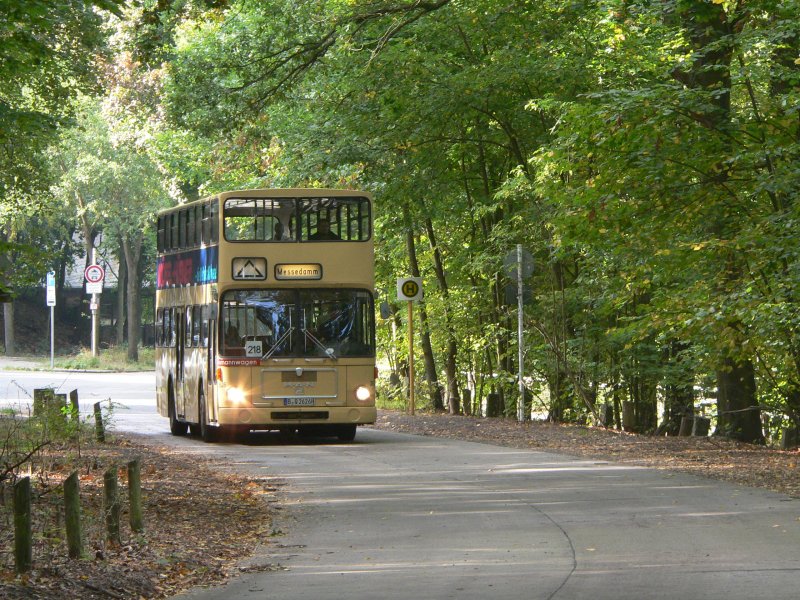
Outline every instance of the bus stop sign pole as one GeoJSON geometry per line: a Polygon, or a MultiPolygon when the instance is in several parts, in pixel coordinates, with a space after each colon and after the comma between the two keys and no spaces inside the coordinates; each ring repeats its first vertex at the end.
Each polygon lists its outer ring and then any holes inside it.
{"type": "Polygon", "coordinates": [[[412,277],[397,279],[397,294],[399,300],[406,300],[408,303],[408,356],[409,378],[409,410],[412,417],[415,413],[414,378],[414,350],[413,345],[414,341],[413,332],[413,303],[422,298],[422,278],[412,277]]]}
{"type": "Polygon", "coordinates": [[[408,300],[408,346],[409,350],[408,357],[409,381],[409,409],[412,417],[415,413],[414,376],[414,357],[413,346],[414,342],[413,321],[413,302],[408,300]]]}

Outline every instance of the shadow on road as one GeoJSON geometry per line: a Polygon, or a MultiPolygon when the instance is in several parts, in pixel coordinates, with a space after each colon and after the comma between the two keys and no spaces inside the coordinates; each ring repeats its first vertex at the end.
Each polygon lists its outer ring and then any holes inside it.
{"type": "MultiPolygon", "coordinates": [[[[349,446],[381,443],[385,440],[373,437],[367,439],[359,432],[354,441],[340,441],[335,436],[292,433],[287,433],[276,431],[252,431],[248,433],[239,433],[225,436],[213,443],[219,445],[239,445],[265,447],[295,446],[299,447],[312,446],[349,446]]],[[[187,438],[200,441],[200,437],[191,435],[187,438]]]]}

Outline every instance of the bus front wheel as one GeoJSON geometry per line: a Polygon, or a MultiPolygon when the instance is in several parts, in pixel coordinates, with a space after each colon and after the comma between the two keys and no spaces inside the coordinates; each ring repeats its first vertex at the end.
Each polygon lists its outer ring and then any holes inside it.
{"type": "Polygon", "coordinates": [[[210,426],[208,422],[204,392],[200,389],[198,401],[199,407],[199,417],[200,425],[199,423],[200,436],[203,441],[208,443],[216,440],[216,429],[210,426]]]}

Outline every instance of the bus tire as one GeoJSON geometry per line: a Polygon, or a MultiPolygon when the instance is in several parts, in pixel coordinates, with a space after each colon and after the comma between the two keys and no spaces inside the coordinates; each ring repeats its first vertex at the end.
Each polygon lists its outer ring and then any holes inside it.
{"type": "Polygon", "coordinates": [[[346,442],[350,442],[354,440],[356,435],[357,426],[354,424],[350,425],[342,425],[338,426],[337,431],[337,436],[340,441],[346,442]]]}
{"type": "Polygon", "coordinates": [[[201,387],[198,395],[199,417],[199,424],[200,436],[203,441],[207,443],[214,442],[217,436],[217,432],[215,428],[211,427],[208,423],[207,418],[206,405],[204,392],[201,387]]]}
{"type": "Polygon", "coordinates": [[[175,436],[185,436],[188,430],[188,423],[178,420],[176,413],[175,398],[172,384],[170,382],[168,396],[168,414],[171,434],[175,436]]]}

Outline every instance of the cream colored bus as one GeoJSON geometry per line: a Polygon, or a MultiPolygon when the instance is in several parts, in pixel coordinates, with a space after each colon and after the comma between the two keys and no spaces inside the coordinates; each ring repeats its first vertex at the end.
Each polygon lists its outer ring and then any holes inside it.
{"type": "Polygon", "coordinates": [[[371,197],[363,192],[325,189],[270,189],[226,192],[159,213],[156,309],[156,389],[159,414],[168,418],[172,435],[185,435],[189,430],[209,442],[223,434],[257,430],[274,430],[336,436],[345,442],[355,438],[357,424],[375,423],[375,376],[374,260],[371,197]]]}

